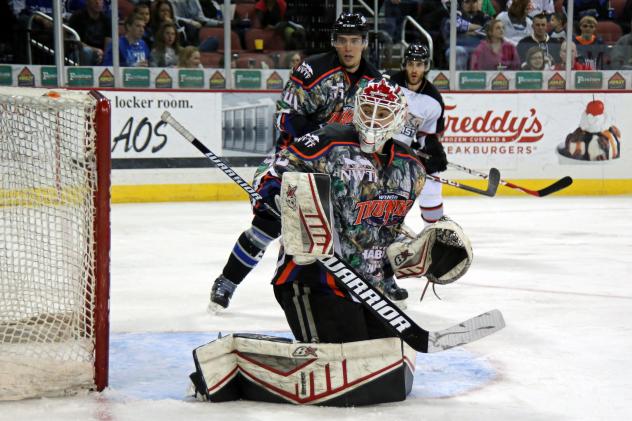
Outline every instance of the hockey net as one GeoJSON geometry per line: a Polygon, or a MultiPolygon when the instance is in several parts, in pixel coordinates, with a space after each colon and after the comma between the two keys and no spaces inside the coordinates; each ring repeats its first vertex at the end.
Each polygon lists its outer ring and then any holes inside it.
{"type": "Polygon", "coordinates": [[[108,101],[98,93],[27,88],[0,88],[0,400],[12,400],[32,397],[65,395],[84,389],[103,389],[107,384],[108,342],[109,248],[110,243],[109,224],[110,119],[108,101]]]}

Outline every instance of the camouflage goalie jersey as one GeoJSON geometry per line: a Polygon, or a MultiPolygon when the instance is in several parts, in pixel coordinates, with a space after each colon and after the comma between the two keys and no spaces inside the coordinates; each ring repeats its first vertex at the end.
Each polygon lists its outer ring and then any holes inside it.
{"type": "MultiPolygon", "coordinates": [[[[283,172],[290,171],[324,173],[331,175],[331,186],[334,215],[335,246],[338,253],[368,281],[377,286],[387,276],[391,274],[385,250],[399,236],[398,229],[424,185],[425,173],[422,165],[406,146],[389,140],[384,147],[384,155],[361,153],[358,136],[353,126],[333,124],[298,139],[285,150],[278,153],[272,161],[258,171],[255,183],[259,191],[269,195],[279,191],[269,186],[278,186],[283,172]]],[[[281,251],[279,266],[273,280],[276,285],[296,281],[304,282],[314,288],[329,289],[340,296],[345,295],[335,287],[333,278],[316,264],[299,266],[281,251]]]]}

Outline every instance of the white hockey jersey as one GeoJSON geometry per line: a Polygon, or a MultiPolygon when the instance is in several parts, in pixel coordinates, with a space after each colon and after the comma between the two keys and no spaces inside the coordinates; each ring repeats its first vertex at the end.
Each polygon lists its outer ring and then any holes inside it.
{"type": "MultiPolygon", "coordinates": [[[[423,86],[416,92],[410,90],[404,87],[402,89],[406,97],[408,105],[408,115],[404,126],[401,132],[393,137],[417,150],[423,148],[426,136],[435,134],[438,135],[444,131],[444,107],[442,99],[436,88],[430,83],[425,81],[423,86]],[[415,140],[417,144],[413,144],[415,140]]],[[[394,76],[392,79],[399,84],[394,76]]],[[[401,85],[406,86],[403,82],[401,85]]]]}
{"type": "MultiPolygon", "coordinates": [[[[391,80],[402,87],[408,103],[408,114],[406,122],[401,132],[394,136],[395,139],[410,146],[414,149],[421,149],[425,146],[426,136],[440,136],[445,129],[444,112],[444,105],[441,95],[434,85],[425,79],[418,91],[412,91],[406,88],[406,76],[405,71],[401,71],[391,76],[391,80]]],[[[427,224],[433,223],[443,217],[442,184],[432,180],[427,180],[419,198],[419,203],[423,220],[427,224]]]]}

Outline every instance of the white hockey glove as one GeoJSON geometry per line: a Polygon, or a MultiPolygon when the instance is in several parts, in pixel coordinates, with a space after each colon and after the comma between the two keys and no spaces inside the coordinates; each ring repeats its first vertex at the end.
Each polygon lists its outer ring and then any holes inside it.
{"type": "Polygon", "coordinates": [[[428,226],[414,238],[394,243],[387,248],[386,252],[397,279],[426,276],[429,281],[440,284],[447,284],[455,281],[466,273],[471,263],[473,256],[469,239],[463,232],[460,226],[445,215],[438,221],[428,226]]]}
{"type": "Polygon", "coordinates": [[[333,211],[330,190],[330,178],[328,174],[285,172],[283,176],[279,203],[282,220],[282,240],[286,255],[292,255],[295,262],[300,265],[312,264],[316,259],[333,255],[333,211]]]}

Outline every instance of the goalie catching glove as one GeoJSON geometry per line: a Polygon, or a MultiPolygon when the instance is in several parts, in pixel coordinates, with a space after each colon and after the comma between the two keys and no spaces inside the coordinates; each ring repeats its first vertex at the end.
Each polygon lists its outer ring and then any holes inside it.
{"type": "Polygon", "coordinates": [[[282,241],[286,254],[294,256],[294,262],[300,265],[312,264],[316,259],[333,255],[333,211],[330,190],[330,178],[328,174],[288,172],[283,174],[278,206],[281,212],[282,226],[282,241]]]}
{"type": "Polygon", "coordinates": [[[466,273],[471,263],[473,256],[470,242],[459,225],[446,216],[444,216],[436,222],[428,226],[414,238],[399,242],[394,242],[387,248],[386,252],[397,279],[426,276],[429,281],[439,284],[448,284],[454,282],[466,273]]]}

